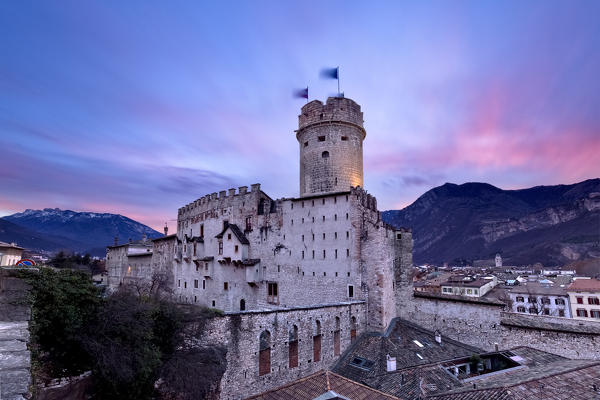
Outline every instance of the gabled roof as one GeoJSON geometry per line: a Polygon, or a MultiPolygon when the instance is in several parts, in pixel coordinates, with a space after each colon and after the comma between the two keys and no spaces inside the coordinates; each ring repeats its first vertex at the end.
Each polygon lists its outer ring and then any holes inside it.
{"type": "Polygon", "coordinates": [[[329,371],[319,371],[319,372],[297,380],[282,386],[248,398],[246,400],[254,399],[267,400],[313,400],[317,399],[321,400],[338,399],[365,400],[399,400],[397,397],[384,393],[341,376],[329,371]]]}
{"type": "Polygon", "coordinates": [[[246,236],[245,235],[239,228],[236,224],[228,224],[223,230],[222,232],[215,236],[215,237],[220,239],[223,238],[224,233],[229,229],[231,229],[231,230],[236,237],[240,242],[241,244],[248,245],[250,244],[246,236]]]}
{"type": "Polygon", "coordinates": [[[333,371],[356,381],[368,383],[370,379],[383,375],[387,375],[387,354],[396,358],[397,370],[401,369],[430,364],[461,357],[468,357],[476,353],[484,353],[481,349],[457,342],[442,335],[441,344],[435,341],[435,333],[404,320],[397,318],[392,321],[385,335],[377,334],[368,334],[361,337],[350,347],[333,368],[333,371]],[[357,361],[361,359],[368,360],[360,365],[357,361]]]}

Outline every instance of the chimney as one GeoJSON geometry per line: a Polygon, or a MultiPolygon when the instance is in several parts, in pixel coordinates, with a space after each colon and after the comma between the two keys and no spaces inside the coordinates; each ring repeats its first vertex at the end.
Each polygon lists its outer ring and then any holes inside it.
{"type": "Polygon", "coordinates": [[[117,246],[118,244],[118,236],[115,236],[114,239],[114,245],[117,246]]]}
{"type": "Polygon", "coordinates": [[[436,330],[434,334],[435,334],[435,341],[439,344],[441,345],[442,343],[442,338],[441,334],[439,330],[436,330]]]}
{"type": "Polygon", "coordinates": [[[395,371],[396,369],[396,359],[395,357],[391,357],[388,353],[386,357],[387,359],[387,370],[388,372],[395,371]]]}
{"type": "Polygon", "coordinates": [[[166,222],[165,224],[164,231],[164,235],[167,236],[168,234],[168,227],[166,222]]]}

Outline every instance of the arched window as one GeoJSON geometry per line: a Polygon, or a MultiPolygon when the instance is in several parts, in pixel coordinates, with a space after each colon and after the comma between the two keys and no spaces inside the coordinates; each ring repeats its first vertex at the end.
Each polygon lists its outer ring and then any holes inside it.
{"type": "Polygon", "coordinates": [[[296,325],[293,325],[289,330],[289,368],[294,368],[298,366],[298,329],[296,325]]]}
{"type": "Polygon", "coordinates": [[[340,354],[340,318],[336,316],[335,320],[334,341],[334,347],[333,352],[334,350],[334,356],[339,356],[340,354]]]}
{"type": "Polygon", "coordinates": [[[351,318],[350,325],[350,338],[352,344],[356,338],[356,317],[352,316],[351,318]]]}
{"type": "Polygon", "coordinates": [[[329,153],[328,151],[324,151],[323,153],[322,151],[322,158],[329,158],[329,153]]]}
{"type": "Polygon", "coordinates": [[[269,331],[265,330],[260,334],[259,347],[259,376],[265,375],[270,373],[271,365],[271,335],[269,331]]]}
{"type": "Polygon", "coordinates": [[[241,299],[240,302],[240,311],[244,311],[246,308],[246,306],[245,299],[241,299]]]}
{"type": "Polygon", "coordinates": [[[321,357],[321,324],[319,320],[316,320],[315,323],[313,334],[313,354],[314,362],[320,361],[321,357]]]}

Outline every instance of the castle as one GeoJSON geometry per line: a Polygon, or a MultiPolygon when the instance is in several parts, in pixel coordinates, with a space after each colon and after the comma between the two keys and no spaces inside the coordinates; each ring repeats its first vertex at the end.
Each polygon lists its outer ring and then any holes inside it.
{"type": "MultiPolygon", "coordinates": [[[[240,348],[236,358],[236,367],[229,366],[223,381],[252,383],[256,392],[325,368],[338,358],[360,332],[384,330],[392,319],[402,314],[404,302],[410,301],[413,290],[408,278],[412,262],[412,235],[408,229],[396,229],[383,222],[375,198],[363,189],[363,142],[366,136],[361,108],[355,101],[343,97],[329,97],[325,104],[315,99],[302,107],[296,137],[299,143],[300,165],[300,196],[273,200],[256,184],[204,196],[178,209],[177,234],[153,240],[107,247],[108,284],[112,290],[124,283],[147,281],[158,271],[166,271],[175,297],[177,301],[220,309],[237,324],[235,328],[223,326],[222,339],[226,341],[237,340],[237,344],[228,343],[230,357],[240,348]],[[228,336],[239,335],[231,329],[244,331],[248,342],[228,336]],[[274,354],[274,348],[288,347],[284,354],[274,354]],[[238,324],[247,324],[248,332],[238,324]]],[[[245,387],[230,391],[232,396],[253,394],[245,387]]],[[[225,389],[221,398],[228,398],[225,389]]]]}

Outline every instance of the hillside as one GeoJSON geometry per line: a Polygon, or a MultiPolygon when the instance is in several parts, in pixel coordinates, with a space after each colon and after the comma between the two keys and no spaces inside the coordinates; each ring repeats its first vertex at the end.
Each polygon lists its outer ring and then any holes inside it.
{"type": "Polygon", "coordinates": [[[470,260],[492,258],[497,251],[502,254],[506,264],[526,264],[540,262],[546,265],[560,265],[579,259],[600,257],[600,179],[593,179],[570,185],[542,186],[519,190],[503,190],[485,183],[467,183],[460,185],[448,183],[430,190],[405,209],[383,212],[383,219],[392,225],[413,228],[414,246],[414,259],[416,263],[431,262],[437,263],[462,258],[470,260]]]}
{"type": "Polygon", "coordinates": [[[114,238],[118,236],[120,244],[130,238],[136,240],[141,239],[144,234],[149,238],[158,238],[161,234],[145,225],[123,216],[117,214],[85,212],[76,212],[69,210],[51,209],[47,208],[42,210],[33,210],[29,209],[0,219],[0,240],[16,242],[24,247],[41,251],[55,251],[59,249],[66,249],[78,252],[88,252],[92,255],[99,256],[104,256],[106,246],[114,243],[114,238]]]}

